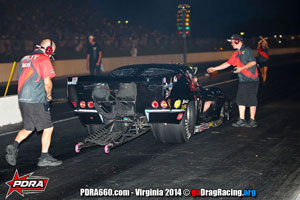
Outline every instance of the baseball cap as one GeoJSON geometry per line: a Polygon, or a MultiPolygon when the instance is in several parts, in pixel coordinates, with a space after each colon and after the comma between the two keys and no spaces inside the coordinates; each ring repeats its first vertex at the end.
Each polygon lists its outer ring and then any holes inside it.
{"type": "Polygon", "coordinates": [[[230,39],[227,39],[228,42],[232,42],[230,41],[235,40],[243,41],[243,39],[241,35],[237,34],[233,34],[230,39]]]}

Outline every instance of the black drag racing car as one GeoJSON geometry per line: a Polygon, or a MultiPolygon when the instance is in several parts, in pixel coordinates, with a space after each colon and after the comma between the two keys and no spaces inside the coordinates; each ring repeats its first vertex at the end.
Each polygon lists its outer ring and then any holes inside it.
{"type": "Polygon", "coordinates": [[[110,149],[129,141],[151,130],[157,141],[164,143],[185,143],[189,141],[192,135],[205,130],[211,127],[215,127],[221,125],[224,119],[229,120],[231,111],[231,104],[229,100],[225,98],[224,94],[220,89],[216,88],[205,89],[199,85],[195,76],[197,69],[185,65],[177,64],[141,64],[120,67],[103,76],[90,76],[68,77],[68,98],[82,122],[88,129],[89,135],[86,139],[75,146],[75,151],[78,152],[83,148],[96,145],[103,145],[106,153],[109,153],[110,149]]]}

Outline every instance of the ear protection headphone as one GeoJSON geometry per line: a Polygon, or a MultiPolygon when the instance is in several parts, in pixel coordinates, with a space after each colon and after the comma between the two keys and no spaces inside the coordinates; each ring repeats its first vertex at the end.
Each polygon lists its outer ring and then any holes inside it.
{"type": "Polygon", "coordinates": [[[44,47],[40,45],[36,45],[36,47],[40,48],[45,49],[45,54],[51,57],[52,55],[53,57],[53,49],[52,45],[53,43],[51,39],[50,40],[50,46],[44,47]]]}
{"type": "Polygon", "coordinates": [[[53,52],[52,44],[52,40],[50,38],[50,46],[47,46],[45,49],[44,47],[46,55],[52,56],[53,52]]]}
{"type": "Polygon", "coordinates": [[[239,38],[235,38],[234,41],[235,44],[238,44],[241,40],[239,38]]]}

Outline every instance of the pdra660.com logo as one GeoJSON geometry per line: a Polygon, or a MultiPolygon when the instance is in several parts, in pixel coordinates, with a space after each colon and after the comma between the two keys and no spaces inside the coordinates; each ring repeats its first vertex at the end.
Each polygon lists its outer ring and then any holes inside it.
{"type": "Polygon", "coordinates": [[[6,197],[7,198],[14,192],[18,193],[19,194],[24,197],[24,194],[37,193],[45,191],[49,178],[42,177],[38,176],[32,176],[33,174],[33,172],[20,177],[17,169],[14,174],[14,175],[13,179],[5,183],[9,186],[9,188],[6,197]]]}

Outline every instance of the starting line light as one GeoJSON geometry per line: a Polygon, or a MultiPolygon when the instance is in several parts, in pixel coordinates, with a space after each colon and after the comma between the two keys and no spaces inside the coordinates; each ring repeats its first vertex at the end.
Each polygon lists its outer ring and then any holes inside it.
{"type": "Polygon", "coordinates": [[[177,18],[177,31],[178,35],[190,35],[191,31],[190,30],[190,5],[188,4],[180,4],[178,5],[177,18]]]}

